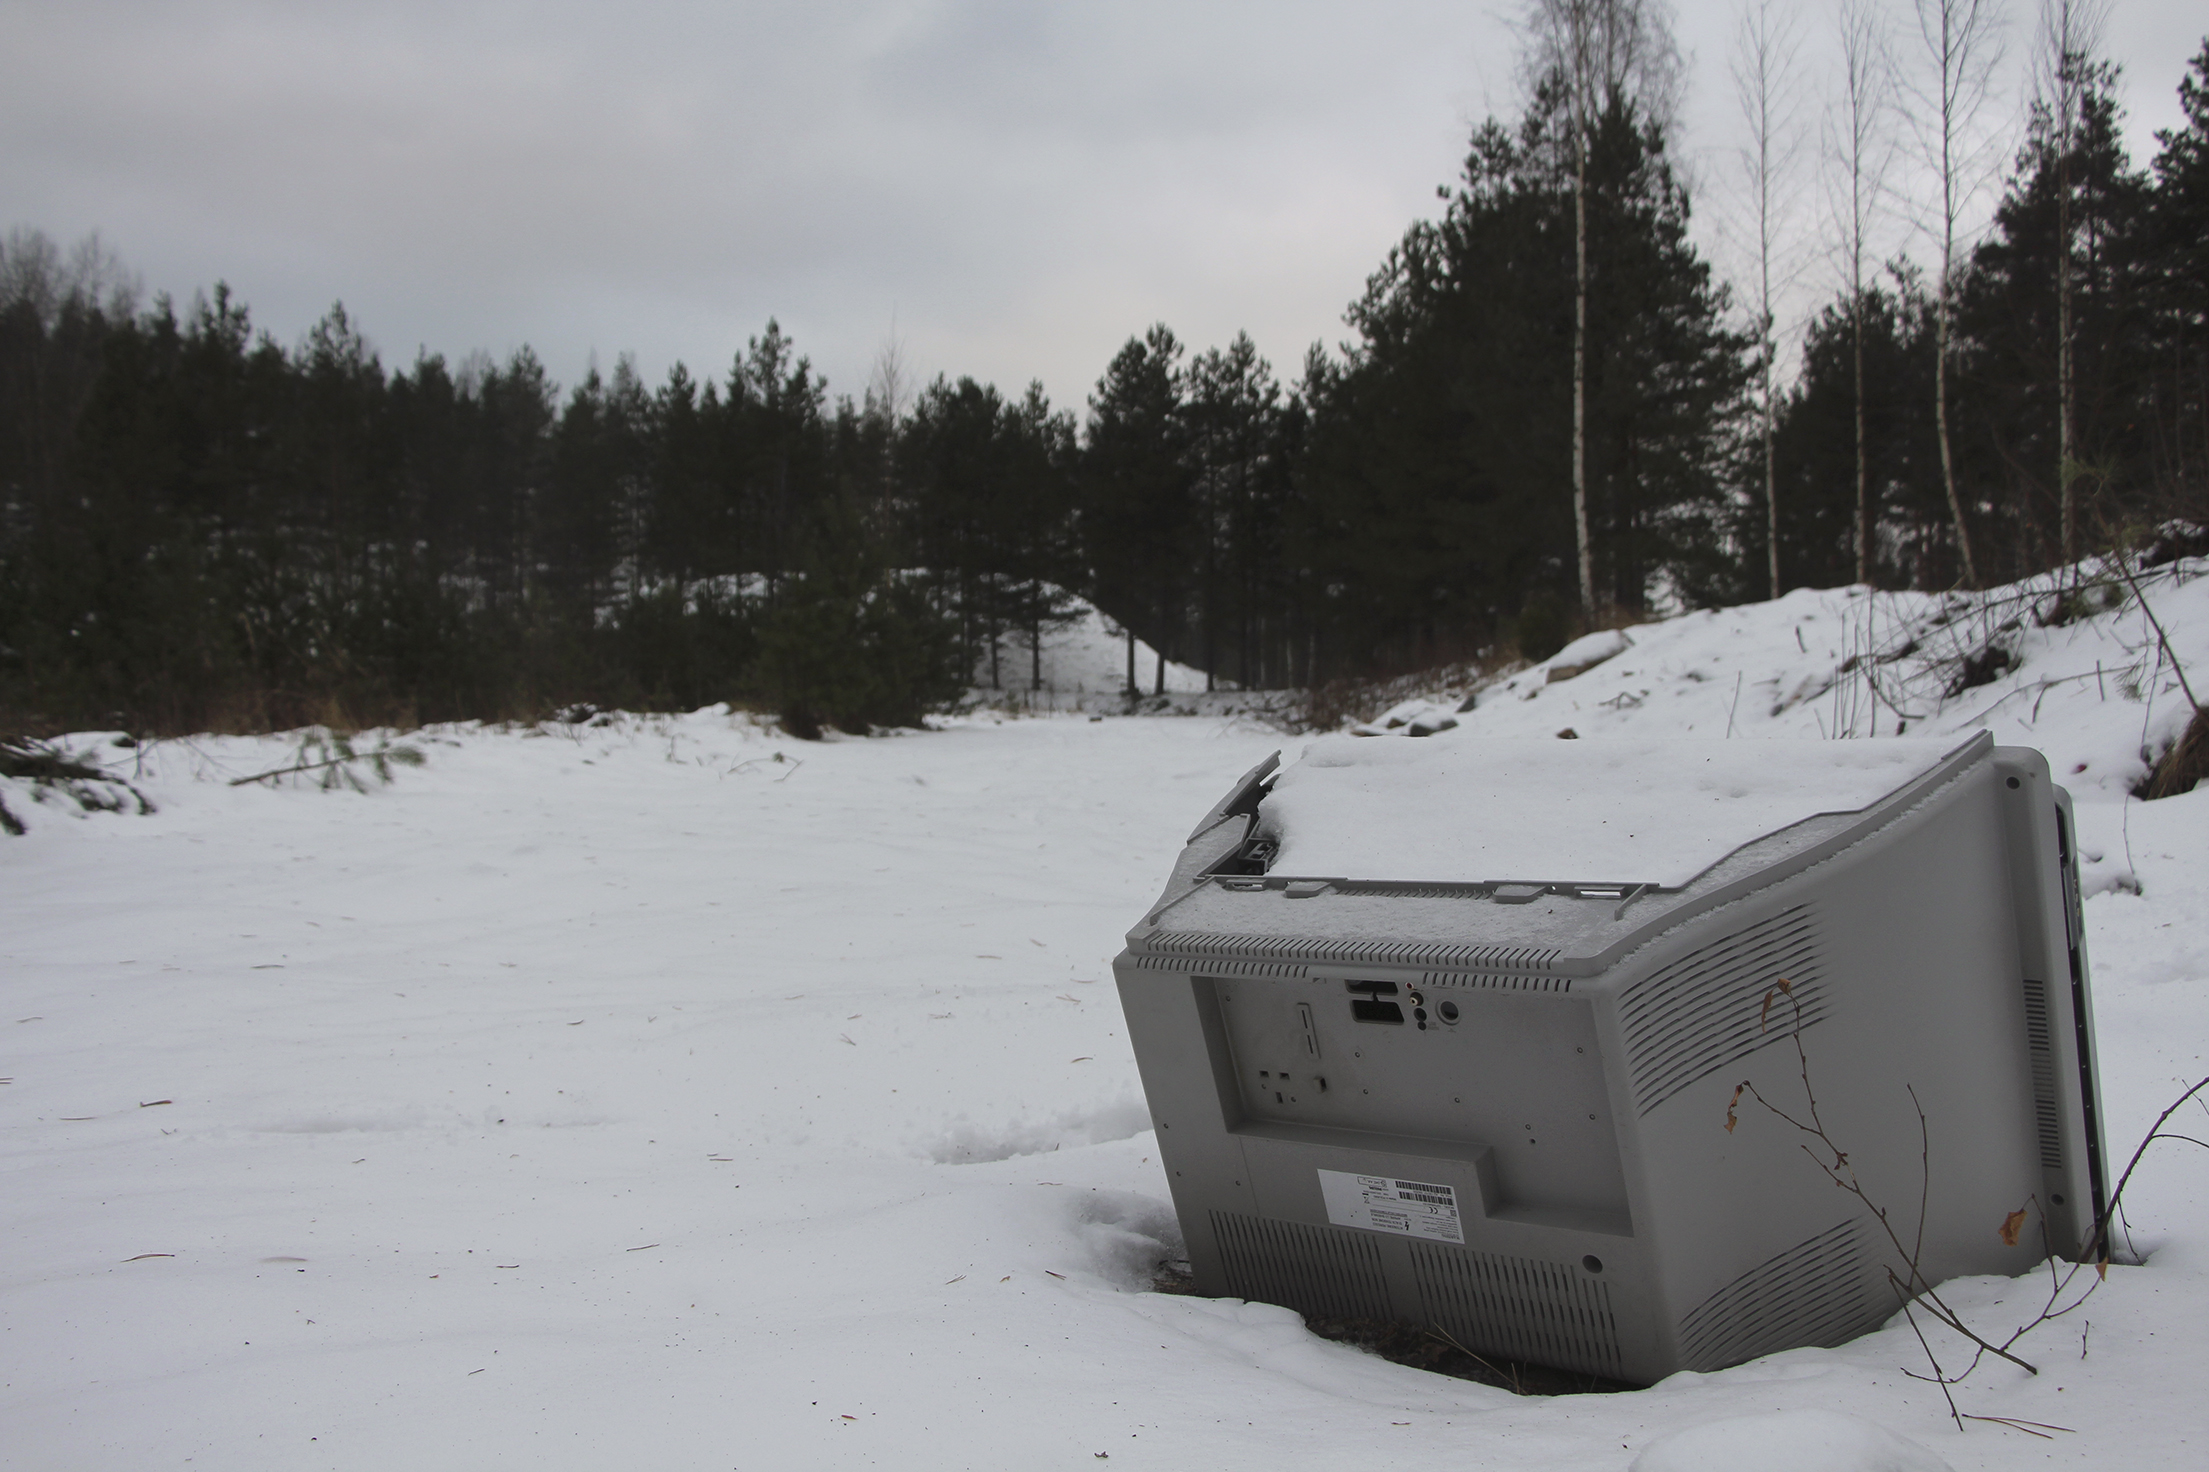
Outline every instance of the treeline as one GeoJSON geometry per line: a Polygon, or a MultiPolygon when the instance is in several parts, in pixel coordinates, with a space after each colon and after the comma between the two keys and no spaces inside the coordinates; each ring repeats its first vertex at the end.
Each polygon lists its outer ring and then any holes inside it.
{"type": "MultiPolygon", "coordinates": [[[[2209,44],[2203,45],[2179,91],[2188,125],[2161,133],[2151,169],[2138,169],[2124,151],[2115,69],[2076,53],[2068,58],[2069,122],[2047,96],[2034,105],[1986,237],[1956,266],[1946,292],[1950,332],[1947,402],[1955,502],[1944,487],[1938,389],[1941,282],[1900,259],[1857,294],[1842,292],[1808,326],[1799,376],[1777,406],[1774,442],[1780,561],[1784,586],[1827,585],[1862,577],[1882,585],[1928,588],[2007,581],[2137,536],[2144,526],[2172,519],[2209,523],[2209,44]],[[1860,402],[1864,427],[1860,461],[1856,420],[1860,402]]],[[[1716,583],[1710,594],[1730,598],[1762,592],[1754,578],[1716,583]]],[[[1758,528],[1742,528],[1743,544],[1765,544],[1758,528]]]]}
{"type": "Polygon", "coordinates": [[[1032,685],[1043,640],[1083,594],[1128,634],[1131,690],[1162,677],[1133,663],[1134,638],[1233,684],[1277,687],[1400,670],[1511,645],[1537,657],[1592,621],[1769,594],[1776,527],[1778,585],[1951,586],[1997,581],[2056,564],[2082,534],[2104,544],[2138,523],[2209,514],[2209,43],[2180,90],[2186,117],[2143,171],[2124,156],[2113,72],[2080,56],[2063,120],[2043,105],[2007,174],[1992,231],[1937,281],[1899,258],[1839,295],[1809,326],[1796,382],[1762,393],[1770,342],[1695,250],[1661,87],[1631,72],[1595,79],[1550,66],[1521,118],[1484,123],[1440,218],[1412,225],[1346,313],[1352,336],[1285,387],[1246,337],[1194,354],[1162,325],[1127,341],[1078,413],[962,377],[907,394],[891,357],[856,401],[829,390],[774,322],[717,377],[643,382],[627,360],[563,392],[531,354],[384,367],[340,307],[291,348],[269,339],[230,295],[142,309],[96,242],[70,255],[19,231],[0,254],[0,726],[173,729],[538,715],[571,703],[685,708],[724,699],[771,704],[798,730],[913,721],[967,684],[1032,685]]]}

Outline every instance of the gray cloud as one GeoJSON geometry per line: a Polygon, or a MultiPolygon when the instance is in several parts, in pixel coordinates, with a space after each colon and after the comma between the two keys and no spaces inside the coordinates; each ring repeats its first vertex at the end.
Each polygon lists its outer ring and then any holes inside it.
{"type": "MultiPolygon", "coordinates": [[[[562,380],[632,350],[649,379],[679,358],[711,374],[774,314],[840,391],[856,392],[893,318],[921,370],[973,374],[1011,388],[1039,376],[1060,403],[1078,404],[1118,343],[1156,319],[1202,346],[1247,327],[1288,378],[1310,340],[1340,337],[1339,315],[1383,252],[1456,172],[1473,119],[1515,105],[1513,41],[1494,14],[1437,0],[1366,4],[1066,4],[884,0],[853,4],[433,4],[81,3],[0,3],[0,219],[68,238],[97,227],[153,287],[186,295],[224,277],[280,339],[291,340],[340,297],[390,360],[532,344],[562,380]]],[[[2111,30],[2142,130],[2177,120],[2168,98],[2201,27],[2184,5],[2131,5],[2111,30]]],[[[1697,61],[1688,143],[1711,173],[1730,137],[1723,64],[1732,8],[1698,7],[1682,17],[1682,37],[1697,61]]]]}

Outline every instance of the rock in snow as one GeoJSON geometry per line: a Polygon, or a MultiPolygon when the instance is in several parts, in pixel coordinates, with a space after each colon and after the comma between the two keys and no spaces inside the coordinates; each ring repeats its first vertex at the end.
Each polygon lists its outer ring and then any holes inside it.
{"type": "Polygon", "coordinates": [[[1603,630],[1582,637],[1570,643],[1544,663],[1549,684],[1574,678],[1589,669],[1622,653],[1633,644],[1631,639],[1623,630],[1603,630]]]}

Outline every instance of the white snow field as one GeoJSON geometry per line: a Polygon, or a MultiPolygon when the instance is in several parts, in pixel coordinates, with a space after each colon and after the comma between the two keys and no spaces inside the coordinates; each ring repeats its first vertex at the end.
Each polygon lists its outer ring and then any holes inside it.
{"type": "MultiPolygon", "coordinates": [[[[1148,1292],[1176,1237],[1108,967],[1193,823],[1256,760],[1304,741],[1217,717],[964,719],[932,732],[806,745],[719,710],[544,732],[453,727],[408,735],[428,762],[367,793],[224,783],[285,761],[286,739],[201,739],[130,751],[77,738],[158,804],[154,816],[91,814],[0,782],[29,833],[0,847],[0,1466],[31,1469],[1337,1468],[1750,1469],[2198,1468],[2209,1463],[2209,1149],[2160,1142],[2129,1187],[2127,1256],[2084,1307],[2023,1341],[2038,1376],[1990,1362],[1955,1392],[1965,1412],[2060,1426],[2043,1438],[1985,1420],[1955,1427],[1907,1326],[1622,1394],[1530,1399],[1409,1369],[1310,1336],[1285,1309],[1148,1292]]],[[[2023,595],[1943,615],[1940,600],[1833,591],[1633,629],[1623,651],[1565,681],[1537,668],[1490,687],[1434,740],[1805,736],[1872,727],[1862,653],[1918,647],[1882,665],[1878,731],[1942,737],[1979,725],[2046,750],[2080,802],[2109,1144],[2119,1158],[2209,1064],[2209,791],[2143,804],[2125,789],[2188,711],[2135,606],[2058,626],[1998,629],[2023,595]],[[2017,640],[2018,667],[1947,699],[1944,634],[2017,640]]],[[[2189,671],[2209,671],[2209,585],[2166,572],[2149,593],[2189,671]]],[[[2002,1334],[2039,1312],[2045,1277],[1949,1284],[1975,1322],[2002,1334]]]]}

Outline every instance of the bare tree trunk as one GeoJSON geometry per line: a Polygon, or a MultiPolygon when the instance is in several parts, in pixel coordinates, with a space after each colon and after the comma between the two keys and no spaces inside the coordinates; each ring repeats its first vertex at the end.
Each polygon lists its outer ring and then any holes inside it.
{"type": "Polygon", "coordinates": [[[1962,583],[1975,589],[1979,583],[1971,542],[1955,477],[1947,393],[1950,329],[1950,312],[1946,279],[1949,268],[1949,250],[1943,247],[1943,282],[1937,307],[1936,418],[1943,481],[1962,568],[1962,583]]]}
{"type": "Polygon", "coordinates": [[[1130,628],[1126,633],[1126,689],[1129,696],[1134,697],[1140,694],[1137,676],[1136,637],[1130,628]]]}
{"type": "Polygon", "coordinates": [[[1967,185],[1964,135],[1988,93],[1997,18],[1987,0],[1918,0],[1920,30],[1935,67],[1937,94],[1935,99],[1936,153],[1941,192],[1941,274],[1936,285],[1936,417],[1943,479],[1965,584],[1976,588],[1980,581],[1955,471],[1948,394],[1948,375],[1956,270],[1956,233],[1967,185]]]}
{"type": "Polygon", "coordinates": [[[2057,288],[2058,292],[2058,357],[2059,473],[2062,559],[2067,566],[2078,561],[2076,490],[2076,457],[2074,448],[2075,394],[2073,354],[2073,306],[2070,150],[2067,145],[2059,164],[2059,175],[2057,288]]]}
{"type": "Polygon", "coordinates": [[[1855,582],[1868,588],[1872,583],[1874,526],[1870,498],[1865,404],[1862,289],[1859,283],[1852,291],[1852,316],[1854,395],[1854,429],[1856,472],[1856,517],[1857,525],[1855,582]]]}
{"type": "Polygon", "coordinates": [[[1781,596],[1782,589],[1779,552],[1779,521],[1777,509],[1774,416],[1772,401],[1772,373],[1768,352],[1764,374],[1763,442],[1765,487],[1767,505],[1768,559],[1770,597],[1775,600],[1781,596]]]}
{"type": "Polygon", "coordinates": [[[1572,482],[1579,584],[1583,615],[1592,621],[1598,613],[1592,550],[1587,463],[1588,251],[1589,152],[1595,115],[1611,100],[1632,100],[1647,120],[1668,126],[1675,110],[1680,63],[1668,30],[1668,14],[1643,0],[1523,0],[1529,83],[1537,88],[1555,79],[1564,86],[1571,128],[1575,203],[1575,284],[1572,482]]]}
{"type": "Polygon", "coordinates": [[[1774,186],[1792,158],[1795,135],[1786,120],[1786,81],[1794,48],[1788,11],[1774,21],[1772,0],[1749,0],[1740,20],[1732,73],[1750,139],[1750,152],[1746,155],[1756,221],[1758,260],[1760,376],[1759,428],[1762,441],[1767,525],[1769,598],[1777,599],[1782,593],[1776,484],[1775,325],[1773,275],[1776,223],[1773,205],[1774,186]]]}
{"type": "Polygon", "coordinates": [[[1576,231],[1576,281],[1573,376],[1573,447],[1572,470],[1578,572],[1583,616],[1592,624],[1597,610],[1589,520],[1586,468],[1586,345],[1588,288],[1587,275],[1587,131],[1584,123],[1577,127],[1575,205],[1576,231]]]}
{"type": "Polygon", "coordinates": [[[2099,45],[2108,10],[2106,0],[2042,0],[2040,33],[2035,66],[2037,86],[2049,111],[2057,157],[2057,325],[2058,475],[2062,562],[2075,565],[2079,557],[2076,484],[2081,474],[2076,445],[2075,300],[2073,197],[2072,167],[2077,149],[2085,84],[2091,59],[2099,45]]]}
{"type": "Polygon", "coordinates": [[[1839,18],[1843,62],[1842,135],[1836,146],[1847,171],[1846,240],[1852,360],[1856,503],[1855,520],[1855,582],[1870,587],[1876,573],[1876,524],[1871,500],[1864,370],[1864,269],[1870,225],[1889,155],[1880,119],[1888,99],[1889,66],[1878,14],[1869,0],[1847,0],[1839,18]]]}

